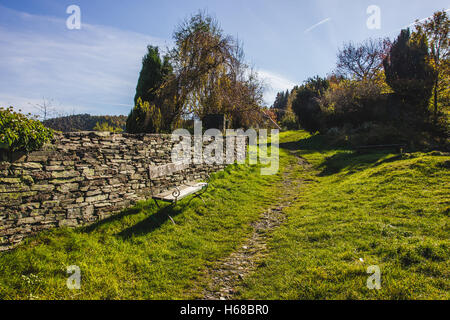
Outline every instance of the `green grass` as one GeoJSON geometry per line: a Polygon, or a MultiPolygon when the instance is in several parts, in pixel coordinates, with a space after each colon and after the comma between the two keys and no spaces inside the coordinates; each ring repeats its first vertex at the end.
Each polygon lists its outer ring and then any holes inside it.
{"type": "Polygon", "coordinates": [[[245,280],[239,291],[239,298],[264,299],[450,299],[449,266],[449,167],[450,157],[438,153],[416,154],[400,156],[386,153],[354,154],[350,151],[329,146],[323,138],[299,131],[280,134],[280,173],[274,176],[261,176],[259,166],[234,165],[214,175],[211,186],[206,195],[207,207],[198,199],[186,198],[173,209],[158,211],[151,201],[143,202],[108,219],[86,228],[51,230],[30,239],[13,251],[0,254],[0,299],[172,299],[199,298],[208,280],[204,275],[204,270],[239,247],[251,233],[250,223],[283,194],[283,171],[290,165],[297,163],[294,153],[307,159],[313,166],[308,171],[297,165],[289,172],[289,177],[304,180],[298,187],[298,200],[285,210],[288,218],[282,226],[275,230],[269,241],[269,251],[254,273],[245,280]],[[381,270],[381,290],[369,290],[366,286],[368,265],[379,265],[381,270]],[[74,264],[81,268],[81,290],[68,290],[66,267],[74,264]],[[168,213],[174,218],[176,226],[166,217],[168,213]]]}
{"type": "Polygon", "coordinates": [[[199,284],[205,281],[201,276],[204,267],[227,255],[236,248],[250,231],[250,223],[258,218],[259,213],[275,201],[279,193],[275,187],[281,180],[280,175],[270,176],[261,176],[259,166],[231,165],[226,170],[214,174],[208,191],[204,196],[207,206],[199,199],[184,199],[173,209],[159,212],[152,201],[143,202],[109,219],[86,228],[52,230],[27,241],[13,251],[0,254],[0,299],[7,299],[173,299],[189,298],[194,284],[199,284]],[[66,267],[74,264],[81,268],[81,290],[68,290],[66,286],[66,267]],[[167,213],[173,216],[176,226],[167,217],[167,213]]]}
{"type": "Polygon", "coordinates": [[[264,299],[450,299],[449,231],[450,179],[450,157],[439,153],[415,154],[401,156],[382,153],[356,154],[349,151],[329,149],[319,136],[297,141],[294,134],[288,134],[288,147],[294,150],[314,164],[313,172],[300,172],[309,182],[297,190],[301,198],[294,205],[286,210],[288,221],[275,231],[270,242],[270,254],[252,276],[248,278],[240,289],[241,298],[264,299]],[[379,265],[381,272],[381,290],[369,290],[366,285],[368,276],[367,267],[371,265],[379,265]]]}

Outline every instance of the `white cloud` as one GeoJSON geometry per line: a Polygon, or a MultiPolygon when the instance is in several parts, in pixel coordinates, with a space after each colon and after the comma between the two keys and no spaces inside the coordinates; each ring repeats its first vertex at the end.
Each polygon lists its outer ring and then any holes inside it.
{"type": "MultiPolygon", "coordinates": [[[[0,106],[12,105],[25,112],[36,112],[35,104],[42,103],[43,97],[54,100],[52,104],[60,114],[77,113],[106,114],[127,114],[131,108],[142,59],[148,44],[158,45],[162,49],[171,46],[172,42],[143,34],[125,31],[110,27],[82,23],[80,30],[67,30],[65,19],[33,15],[13,10],[0,6],[0,106]]],[[[281,75],[262,69],[259,74],[266,85],[264,100],[270,106],[273,102],[277,92],[292,88],[296,83],[281,75]]]]}
{"type": "Polygon", "coordinates": [[[167,41],[146,35],[104,26],[83,24],[81,30],[68,30],[64,19],[26,14],[0,6],[0,88],[0,105],[14,105],[27,112],[33,110],[29,103],[34,104],[42,101],[42,97],[51,98],[57,101],[56,105],[68,112],[88,112],[94,114],[127,114],[131,107],[142,58],[149,43],[164,48],[171,43],[167,41]]]}
{"type": "Polygon", "coordinates": [[[266,90],[264,96],[265,103],[271,106],[275,99],[277,93],[281,91],[285,91],[288,89],[290,90],[297,84],[283,76],[273,72],[265,70],[259,70],[258,73],[260,77],[266,85],[266,90]]]}

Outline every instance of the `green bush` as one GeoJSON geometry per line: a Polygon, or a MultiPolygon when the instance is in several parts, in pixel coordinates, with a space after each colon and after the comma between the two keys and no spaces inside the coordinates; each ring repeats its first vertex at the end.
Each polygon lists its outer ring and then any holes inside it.
{"type": "Polygon", "coordinates": [[[160,132],[163,124],[162,119],[161,110],[154,105],[149,103],[148,101],[144,101],[139,97],[136,105],[130,113],[127,119],[126,126],[126,133],[155,133],[160,132]]]}
{"type": "Polygon", "coordinates": [[[118,127],[111,125],[107,122],[97,122],[93,129],[95,131],[105,131],[114,133],[118,133],[123,132],[123,129],[120,127],[118,127]]]}
{"type": "Polygon", "coordinates": [[[28,116],[14,111],[12,106],[8,108],[0,108],[0,149],[11,151],[24,151],[29,152],[40,148],[43,144],[51,139],[53,135],[53,131],[50,129],[45,127],[40,121],[32,119],[28,116]]]}
{"type": "Polygon", "coordinates": [[[289,111],[286,111],[280,122],[280,125],[283,129],[288,130],[297,130],[299,127],[298,121],[296,116],[293,112],[289,111]]]}
{"type": "Polygon", "coordinates": [[[298,121],[301,127],[312,134],[323,129],[324,116],[319,103],[321,98],[328,89],[330,85],[329,80],[316,76],[305,81],[305,83],[297,89],[295,98],[292,102],[292,110],[297,116],[298,121]]]}

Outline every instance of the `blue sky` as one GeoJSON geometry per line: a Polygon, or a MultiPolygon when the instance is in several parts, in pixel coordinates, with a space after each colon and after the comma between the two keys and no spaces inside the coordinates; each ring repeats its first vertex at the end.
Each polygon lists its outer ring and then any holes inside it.
{"type": "Polygon", "coordinates": [[[266,1],[262,0],[156,1],[147,0],[109,1],[92,0],[88,1],[34,0],[7,1],[0,0],[0,106],[14,105],[26,112],[35,112],[34,104],[41,103],[43,97],[51,101],[57,113],[127,114],[131,108],[142,58],[148,43],[164,47],[171,46],[173,29],[181,20],[200,9],[206,10],[217,18],[225,32],[238,37],[243,41],[247,62],[257,70],[267,86],[265,100],[270,106],[277,91],[289,89],[311,76],[318,75],[324,76],[335,67],[337,50],[344,42],[351,41],[357,42],[369,37],[395,37],[401,28],[409,25],[416,19],[426,18],[436,11],[450,8],[450,0],[369,0],[318,0],[266,1]],[[73,3],[81,8],[81,30],[69,30],[66,26],[66,8],[73,3]],[[381,29],[370,29],[365,25],[368,18],[367,9],[371,4],[380,7],[381,29]]]}

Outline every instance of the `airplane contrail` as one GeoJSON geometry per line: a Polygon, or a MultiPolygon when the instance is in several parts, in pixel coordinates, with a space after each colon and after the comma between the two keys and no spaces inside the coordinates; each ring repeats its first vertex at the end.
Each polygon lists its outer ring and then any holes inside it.
{"type": "Polygon", "coordinates": [[[307,33],[319,26],[331,20],[331,18],[327,18],[310,27],[303,32],[306,33],[307,33]]]}
{"type": "MultiPolygon", "coordinates": [[[[417,22],[415,21],[412,23],[402,28],[403,29],[410,27],[418,23],[424,22],[424,21],[428,20],[428,19],[433,17],[433,15],[430,16],[419,20],[417,22]]],[[[450,11],[450,9],[448,9],[446,10],[444,11],[446,12],[450,11]]]]}
{"type": "MultiPolygon", "coordinates": [[[[433,15],[430,16],[419,20],[417,22],[415,21],[408,25],[401,28],[396,29],[389,32],[385,33],[386,35],[390,35],[394,33],[397,33],[402,30],[413,26],[417,23],[419,23],[427,20],[428,19],[433,17],[433,15]]],[[[450,9],[448,9],[443,11],[448,12],[450,11],[450,9]]]]}

